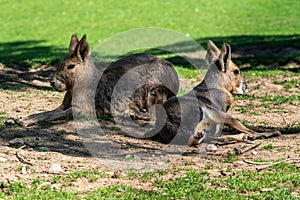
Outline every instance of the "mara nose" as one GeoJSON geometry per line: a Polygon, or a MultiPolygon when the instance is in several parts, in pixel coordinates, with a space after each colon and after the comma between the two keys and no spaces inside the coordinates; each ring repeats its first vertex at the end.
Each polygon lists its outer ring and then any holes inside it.
{"type": "Polygon", "coordinates": [[[55,81],[53,79],[49,81],[51,82],[50,83],[53,88],[55,85],[55,81]]]}

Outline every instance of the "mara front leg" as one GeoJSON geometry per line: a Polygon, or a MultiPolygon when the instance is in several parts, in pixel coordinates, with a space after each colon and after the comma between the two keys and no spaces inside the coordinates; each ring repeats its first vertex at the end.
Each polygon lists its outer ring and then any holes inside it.
{"type": "Polygon", "coordinates": [[[24,119],[22,120],[16,120],[17,123],[24,127],[27,127],[38,123],[44,121],[51,121],[55,120],[62,119],[66,118],[68,115],[72,114],[72,109],[71,107],[72,95],[69,91],[65,94],[64,99],[61,105],[55,109],[50,111],[34,114],[30,115],[24,119]]]}

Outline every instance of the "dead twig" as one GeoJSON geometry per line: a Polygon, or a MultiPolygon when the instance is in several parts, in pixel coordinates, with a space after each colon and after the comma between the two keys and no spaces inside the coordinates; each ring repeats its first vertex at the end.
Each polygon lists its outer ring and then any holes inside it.
{"type": "Polygon", "coordinates": [[[39,84],[35,84],[31,82],[25,80],[17,79],[13,79],[15,80],[8,78],[4,79],[6,80],[0,80],[0,82],[11,83],[17,83],[26,85],[31,87],[36,88],[38,89],[42,87],[47,88],[52,88],[49,86],[47,86],[39,84]]]}
{"type": "Polygon", "coordinates": [[[33,165],[33,164],[23,158],[19,155],[19,151],[27,146],[28,145],[24,145],[20,147],[19,147],[16,152],[15,154],[19,161],[24,164],[33,165]]]}
{"type": "Polygon", "coordinates": [[[261,143],[257,143],[259,144],[256,144],[253,146],[249,148],[244,150],[239,150],[241,149],[234,148],[235,153],[240,155],[250,151],[256,148],[261,145],[261,143]]]}
{"type": "Polygon", "coordinates": [[[256,169],[258,172],[269,167],[280,164],[281,163],[296,163],[300,162],[300,158],[289,158],[281,161],[273,162],[258,162],[246,160],[245,159],[243,160],[245,163],[259,165],[267,165],[256,169]]]}
{"type": "Polygon", "coordinates": [[[229,141],[227,142],[216,142],[216,145],[221,146],[223,146],[237,143],[239,141],[229,141]]]}
{"type": "Polygon", "coordinates": [[[257,162],[244,159],[243,162],[247,163],[248,164],[262,165],[270,165],[270,163],[273,164],[275,163],[269,162],[257,162]]]}
{"type": "Polygon", "coordinates": [[[44,182],[40,184],[36,189],[36,190],[40,190],[43,186],[51,186],[51,182],[44,182]]]}
{"type": "Polygon", "coordinates": [[[279,113],[281,116],[286,126],[287,125],[288,125],[287,121],[286,120],[282,114],[283,113],[279,113]]]}

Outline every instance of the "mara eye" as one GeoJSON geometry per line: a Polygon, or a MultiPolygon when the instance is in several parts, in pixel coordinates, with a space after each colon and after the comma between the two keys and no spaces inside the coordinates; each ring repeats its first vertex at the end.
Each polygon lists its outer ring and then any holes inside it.
{"type": "Polygon", "coordinates": [[[237,75],[241,72],[237,69],[236,69],[232,72],[237,75]]]}
{"type": "Polygon", "coordinates": [[[71,65],[68,65],[67,69],[72,69],[76,66],[73,64],[69,64],[71,65]]]}

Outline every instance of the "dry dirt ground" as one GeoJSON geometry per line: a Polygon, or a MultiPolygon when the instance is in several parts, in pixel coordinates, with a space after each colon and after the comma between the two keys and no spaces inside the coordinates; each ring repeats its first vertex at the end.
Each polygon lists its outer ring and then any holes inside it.
{"type": "MultiPolygon", "coordinates": [[[[233,174],[245,169],[255,170],[266,165],[251,164],[247,162],[256,160],[275,161],[280,159],[299,158],[300,152],[300,133],[284,134],[278,137],[248,142],[242,142],[225,145],[219,145],[217,151],[207,153],[205,144],[193,147],[170,146],[151,141],[131,138],[124,135],[114,123],[107,121],[101,121],[99,127],[110,133],[106,138],[109,151],[100,145],[103,140],[99,139],[99,143],[91,137],[85,137],[78,133],[77,121],[69,120],[64,120],[49,123],[44,123],[26,128],[15,125],[6,124],[0,128],[0,181],[10,182],[21,181],[28,183],[37,178],[44,180],[52,187],[85,191],[109,185],[125,184],[137,188],[152,189],[152,181],[143,182],[139,179],[131,179],[126,176],[127,172],[138,171],[147,171],[155,169],[164,169],[167,173],[162,175],[163,179],[173,179],[180,175],[181,171],[175,172],[173,168],[192,168],[198,170],[206,170],[213,176],[222,176],[229,173],[233,174]],[[107,175],[91,183],[85,178],[81,178],[72,184],[66,185],[59,183],[53,183],[53,176],[65,176],[70,172],[103,168],[107,175]],[[235,150],[244,152],[230,162],[230,155],[235,154],[235,150]],[[105,159],[97,159],[96,155],[105,157],[105,159]],[[22,149],[15,147],[24,145],[22,149]],[[267,146],[271,148],[262,148],[267,146]]],[[[23,118],[30,114],[51,110],[59,106],[64,94],[52,91],[49,87],[48,80],[53,68],[45,66],[33,71],[24,72],[2,66],[0,70],[1,79],[0,98],[1,120],[23,118]],[[26,80],[36,80],[30,83],[26,80]],[[40,85],[37,88],[31,85],[40,85]]],[[[248,126],[258,130],[279,129],[287,128],[300,122],[299,102],[287,103],[276,105],[271,104],[269,108],[264,107],[261,100],[237,100],[229,113],[243,122],[247,122],[248,126]],[[240,112],[240,108],[251,103],[251,111],[240,112]]],[[[299,84],[287,91],[281,84],[274,84],[274,81],[267,78],[256,79],[252,77],[249,82],[249,94],[263,96],[267,93],[272,96],[279,95],[286,96],[299,94],[299,84]]],[[[284,80],[290,78],[278,75],[278,79],[284,80]]]]}

